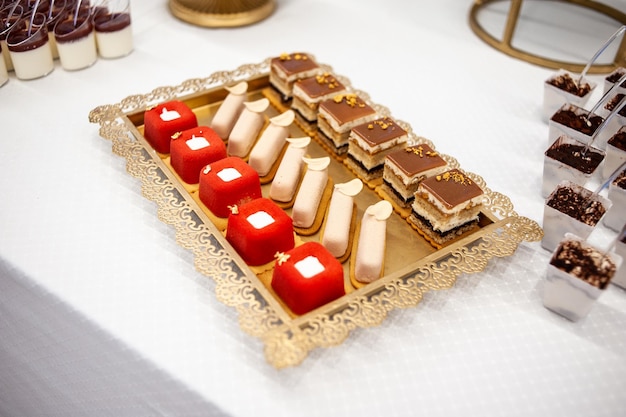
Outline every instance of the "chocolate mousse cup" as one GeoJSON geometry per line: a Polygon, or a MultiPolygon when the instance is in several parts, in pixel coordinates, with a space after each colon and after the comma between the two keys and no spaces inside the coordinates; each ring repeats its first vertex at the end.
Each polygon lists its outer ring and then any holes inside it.
{"type": "Polygon", "coordinates": [[[613,230],[620,231],[626,223],[626,170],[624,170],[609,184],[608,199],[611,201],[612,205],[606,214],[603,219],[603,224],[613,230]]]}
{"type": "Polygon", "coordinates": [[[3,51],[1,44],[0,47],[0,59],[0,87],[4,85],[8,80],[9,79],[5,61],[4,58],[4,49],[3,51]]]}
{"type": "Polygon", "coordinates": [[[562,181],[548,197],[544,206],[543,223],[544,236],[541,242],[541,246],[548,251],[553,251],[567,232],[573,233],[582,238],[587,238],[613,204],[606,198],[570,181],[562,181]]]}
{"type": "Polygon", "coordinates": [[[600,116],[606,119],[613,111],[617,106],[621,106],[617,112],[608,121],[598,134],[594,142],[595,146],[601,149],[606,149],[608,140],[624,126],[626,126],[626,106],[623,101],[626,96],[624,93],[618,93],[607,102],[598,112],[600,116]]]}
{"type": "Polygon", "coordinates": [[[24,17],[17,21],[10,31],[7,37],[7,45],[17,78],[24,80],[36,79],[44,76],[50,73],[54,68],[54,64],[47,31],[45,14],[39,13],[33,17],[31,26],[31,17],[24,17]]]}
{"type": "Polygon", "coordinates": [[[96,41],[99,55],[103,58],[112,59],[125,56],[132,52],[133,48],[133,40],[130,9],[129,0],[112,0],[101,7],[97,7],[94,13],[94,18],[96,41]]]}
{"type": "Polygon", "coordinates": [[[626,159],[626,126],[623,126],[619,131],[608,140],[606,148],[606,156],[602,168],[602,178],[608,179],[611,175],[626,159]]]}
{"type": "Polygon", "coordinates": [[[544,154],[544,161],[542,191],[542,197],[546,198],[562,180],[568,180],[579,185],[584,186],[589,179],[593,176],[602,162],[605,158],[605,152],[592,146],[589,146],[573,138],[563,135],[556,140],[548,149],[544,154]]]}
{"type": "Polygon", "coordinates": [[[568,232],[555,249],[549,262],[546,274],[546,280],[543,292],[543,303],[546,308],[574,322],[586,317],[592,308],[594,303],[608,286],[622,262],[622,258],[611,252],[606,252],[588,243],[582,238],[568,232]]]}
{"type": "Polygon", "coordinates": [[[562,69],[554,74],[544,82],[543,113],[543,119],[546,123],[564,104],[568,103],[573,104],[581,108],[585,106],[597,85],[597,84],[584,77],[578,85],[579,75],[570,72],[562,69]]]}
{"type": "MultiPolygon", "coordinates": [[[[605,77],[604,82],[604,93],[608,92],[614,85],[626,72],[626,68],[622,67],[619,67],[605,77]]],[[[624,81],[617,90],[616,93],[626,94],[626,81],[624,81]]]]}
{"type": "Polygon", "coordinates": [[[560,136],[565,135],[578,140],[584,143],[589,143],[593,135],[604,120],[602,117],[596,114],[590,116],[588,125],[586,118],[589,115],[589,111],[572,104],[565,104],[550,118],[549,127],[548,144],[554,143],[560,136]]]}
{"type": "Polygon", "coordinates": [[[15,7],[11,4],[10,4],[0,8],[0,48],[3,50],[2,54],[7,71],[11,71],[14,69],[10,53],[9,52],[6,40],[8,34],[15,23],[20,20],[24,9],[19,5],[15,7]]]}
{"type": "Polygon", "coordinates": [[[90,66],[97,60],[97,54],[94,30],[94,26],[89,12],[81,13],[74,23],[74,17],[70,14],[55,25],[54,32],[61,64],[65,70],[79,70],[90,66]]]}
{"type": "Polygon", "coordinates": [[[622,264],[617,270],[611,282],[621,288],[626,289],[626,267],[625,263],[626,257],[626,223],[621,231],[621,232],[616,241],[614,252],[622,258],[622,264]]]}

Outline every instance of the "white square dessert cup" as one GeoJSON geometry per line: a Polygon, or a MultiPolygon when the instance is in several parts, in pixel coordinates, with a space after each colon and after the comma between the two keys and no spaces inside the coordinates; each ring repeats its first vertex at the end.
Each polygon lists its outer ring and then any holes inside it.
{"type": "MultiPolygon", "coordinates": [[[[570,144],[584,147],[586,144],[570,137],[566,135],[562,135],[549,147],[544,154],[544,159],[543,176],[541,194],[543,198],[547,197],[562,180],[567,180],[579,185],[584,186],[587,182],[598,170],[601,163],[590,173],[586,173],[561,161],[551,158],[547,154],[550,150],[560,146],[570,144]]],[[[599,153],[605,158],[605,152],[590,145],[588,152],[599,153]]]]}
{"type": "MultiPolygon", "coordinates": [[[[603,93],[607,92],[614,86],[614,82],[609,81],[610,78],[614,78],[618,79],[626,73],[626,68],[622,67],[619,67],[605,77],[603,87],[603,93]]],[[[626,94],[626,88],[620,85],[615,91],[615,93],[619,93],[626,94]]]]}
{"type": "MultiPolygon", "coordinates": [[[[612,173],[626,160],[626,149],[622,149],[612,144],[607,142],[606,148],[605,150],[606,154],[605,159],[602,165],[602,178],[605,179],[609,178],[612,173]]],[[[626,134],[626,126],[622,126],[616,134],[626,134]]],[[[610,143],[611,139],[610,137],[609,141],[610,143]]]]}
{"type": "MultiPolygon", "coordinates": [[[[594,141],[594,146],[595,146],[601,149],[606,149],[608,140],[618,132],[622,127],[626,126],[626,117],[622,115],[618,112],[611,118],[597,135],[594,141]]],[[[606,106],[602,106],[602,108],[598,111],[598,115],[599,115],[605,119],[608,117],[611,111],[606,108],[606,106]]]]}
{"type": "Polygon", "coordinates": [[[573,80],[577,80],[580,76],[579,74],[575,74],[561,68],[544,82],[543,112],[542,114],[544,122],[548,122],[554,113],[561,108],[565,103],[570,103],[584,108],[596,87],[598,84],[586,78],[582,78],[582,84],[590,84],[590,91],[582,97],[550,84],[551,81],[565,75],[569,75],[573,80]]]}
{"type": "MultiPolygon", "coordinates": [[[[554,250],[546,272],[546,280],[543,292],[543,303],[546,308],[570,320],[575,322],[587,316],[596,301],[605,290],[597,287],[588,283],[583,280],[552,265],[552,261],[564,243],[571,241],[581,241],[584,247],[591,247],[602,253],[603,251],[586,242],[585,239],[570,233],[567,233],[554,250]]],[[[622,257],[611,252],[605,253],[615,264],[618,269],[622,262],[622,257]]]]}
{"type": "MultiPolygon", "coordinates": [[[[579,116],[589,114],[589,110],[583,108],[572,104],[565,104],[552,115],[549,121],[548,143],[551,144],[561,136],[565,135],[578,140],[586,144],[590,142],[593,134],[586,134],[574,129],[559,122],[553,120],[556,113],[562,110],[570,110],[579,116]]],[[[598,116],[600,115],[594,114],[598,116]]]]}
{"type": "Polygon", "coordinates": [[[620,231],[626,223],[626,190],[616,185],[614,181],[609,185],[608,198],[611,201],[612,205],[603,218],[603,224],[609,228],[616,231],[620,231]]]}
{"type": "Polygon", "coordinates": [[[626,266],[624,263],[624,259],[626,259],[626,241],[618,240],[615,245],[614,252],[623,259],[622,265],[618,269],[612,279],[611,283],[621,288],[626,290],[626,266]]]}
{"type": "Polygon", "coordinates": [[[562,187],[567,187],[572,189],[578,194],[592,201],[599,201],[607,212],[612,204],[610,200],[583,187],[570,181],[565,180],[560,182],[550,195],[546,198],[544,206],[543,223],[544,236],[541,242],[541,246],[548,251],[553,251],[558,245],[565,234],[569,232],[586,239],[591,233],[604,216],[601,217],[596,224],[592,225],[585,223],[566,214],[548,205],[555,192],[562,187]]]}

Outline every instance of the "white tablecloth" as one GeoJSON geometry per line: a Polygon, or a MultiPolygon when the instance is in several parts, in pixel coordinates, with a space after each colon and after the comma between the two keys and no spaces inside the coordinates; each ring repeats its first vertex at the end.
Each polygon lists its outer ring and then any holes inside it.
{"type": "MultiPolygon", "coordinates": [[[[194,269],[192,254],[176,244],[173,229],[157,220],[156,205],[142,197],[139,182],[125,172],[125,161],[111,152],[111,143],[98,136],[98,126],[88,122],[88,112],[99,105],[120,102],[124,97],[262,60],[286,52],[301,50],[311,52],[391,111],[394,117],[409,122],[416,133],[433,141],[441,152],[455,156],[463,168],[482,175],[491,189],[509,195],[518,213],[541,223],[544,203],[539,193],[548,126],[541,121],[542,83],[553,71],[513,59],[487,46],[472,33],[467,22],[470,2],[449,0],[433,2],[279,0],[277,12],[259,24],[239,29],[203,29],[172,18],[163,1],[132,0],[135,52],[119,60],[99,60],[89,69],[69,73],[58,65],[48,77],[26,82],[12,78],[0,91],[0,201],[0,416],[148,416],[219,415],[326,416],[331,415],[618,416],[626,410],[626,292],[610,286],[586,319],[574,324],[546,310],[540,301],[548,255],[537,243],[523,243],[512,257],[490,261],[484,272],[460,277],[453,289],[428,294],[418,307],[392,312],[381,326],[354,331],[341,346],[314,350],[299,367],[276,370],[266,362],[261,341],[240,331],[236,312],[216,300],[213,283],[194,269]]],[[[526,2],[525,17],[517,27],[523,42],[562,54],[545,25],[562,26],[554,7],[543,13],[534,2],[526,2]]],[[[587,41],[572,57],[584,62],[619,25],[598,17],[585,17],[590,24],[573,28],[573,39],[587,41]]],[[[483,15],[496,29],[505,19],[506,7],[496,7],[483,15]]],[[[600,239],[610,239],[611,233],[600,229],[600,239]]],[[[626,11],[625,1],[612,1],[626,11]]]]}

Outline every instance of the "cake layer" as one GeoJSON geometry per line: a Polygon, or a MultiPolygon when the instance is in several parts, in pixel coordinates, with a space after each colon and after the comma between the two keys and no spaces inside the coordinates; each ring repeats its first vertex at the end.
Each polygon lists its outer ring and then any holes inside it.
{"type": "Polygon", "coordinates": [[[289,98],[292,94],[293,83],[300,78],[305,78],[313,76],[320,71],[319,65],[308,55],[304,53],[294,53],[288,54],[284,53],[277,57],[272,59],[270,65],[270,72],[269,81],[276,89],[282,93],[284,98],[289,98]]]}
{"type": "Polygon", "coordinates": [[[426,200],[440,212],[446,215],[450,215],[459,213],[464,210],[468,210],[482,203],[483,190],[467,176],[458,169],[452,169],[436,176],[427,178],[421,182],[418,188],[418,193],[422,199],[426,200]]]}
{"type": "Polygon", "coordinates": [[[428,199],[424,198],[418,193],[415,197],[412,206],[413,212],[428,221],[433,229],[438,232],[446,232],[470,222],[477,220],[481,207],[480,205],[469,206],[453,213],[444,213],[439,210],[438,206],[430,202],[428,199]]]}
{"type": "Polygon", "coordinates": [[[345,91],[346,87],[341,83],[331,74],[328,72],[311,77],[300,79],[293,84],[293,100],[292,107],[299,112],[307,121],[315,121],[317,117],[318,108],[321,101],[331,98],[337,94],[345,91]]]}

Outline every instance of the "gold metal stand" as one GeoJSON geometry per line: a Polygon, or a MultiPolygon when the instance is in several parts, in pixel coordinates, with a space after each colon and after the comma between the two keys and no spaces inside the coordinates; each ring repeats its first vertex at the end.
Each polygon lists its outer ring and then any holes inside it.
{"type": "Polygon", "coordinates": [[[169,7],[172,14],[176,17],[184,21],[200,26],[217,28],[218,27],[238,27],[252,24],[267,18],[274,11],[276,6],[274,0],[169,0],[169,7]]]}
{"type": "MultiPolygon", "coordinates": [[[[564,69],[574,72],[581,72],[587,63],[574,63],[557,60],[541,56],[512,47],[512,41],[522,5],[522,0],[475,0],[470,12],[470,26],[476,35],[492,47],[506,54],[533,64],[556,69],[564,69]],[[488,5],[497,1],[510,1],[511,4],[502,40],[497,39],[485,31],[478,21],[477,16],[478,12],[488,5]]],[[[626,14],[609,6],[590,0],[555,0],[588,8],[611,17],[626,26],[626,14]]],[[[589,69],[588,73],[609,73],[621,66],[626,66],[626,36],[624,36],[617,51],[612,64],[595,64],[589,69]]]]}

